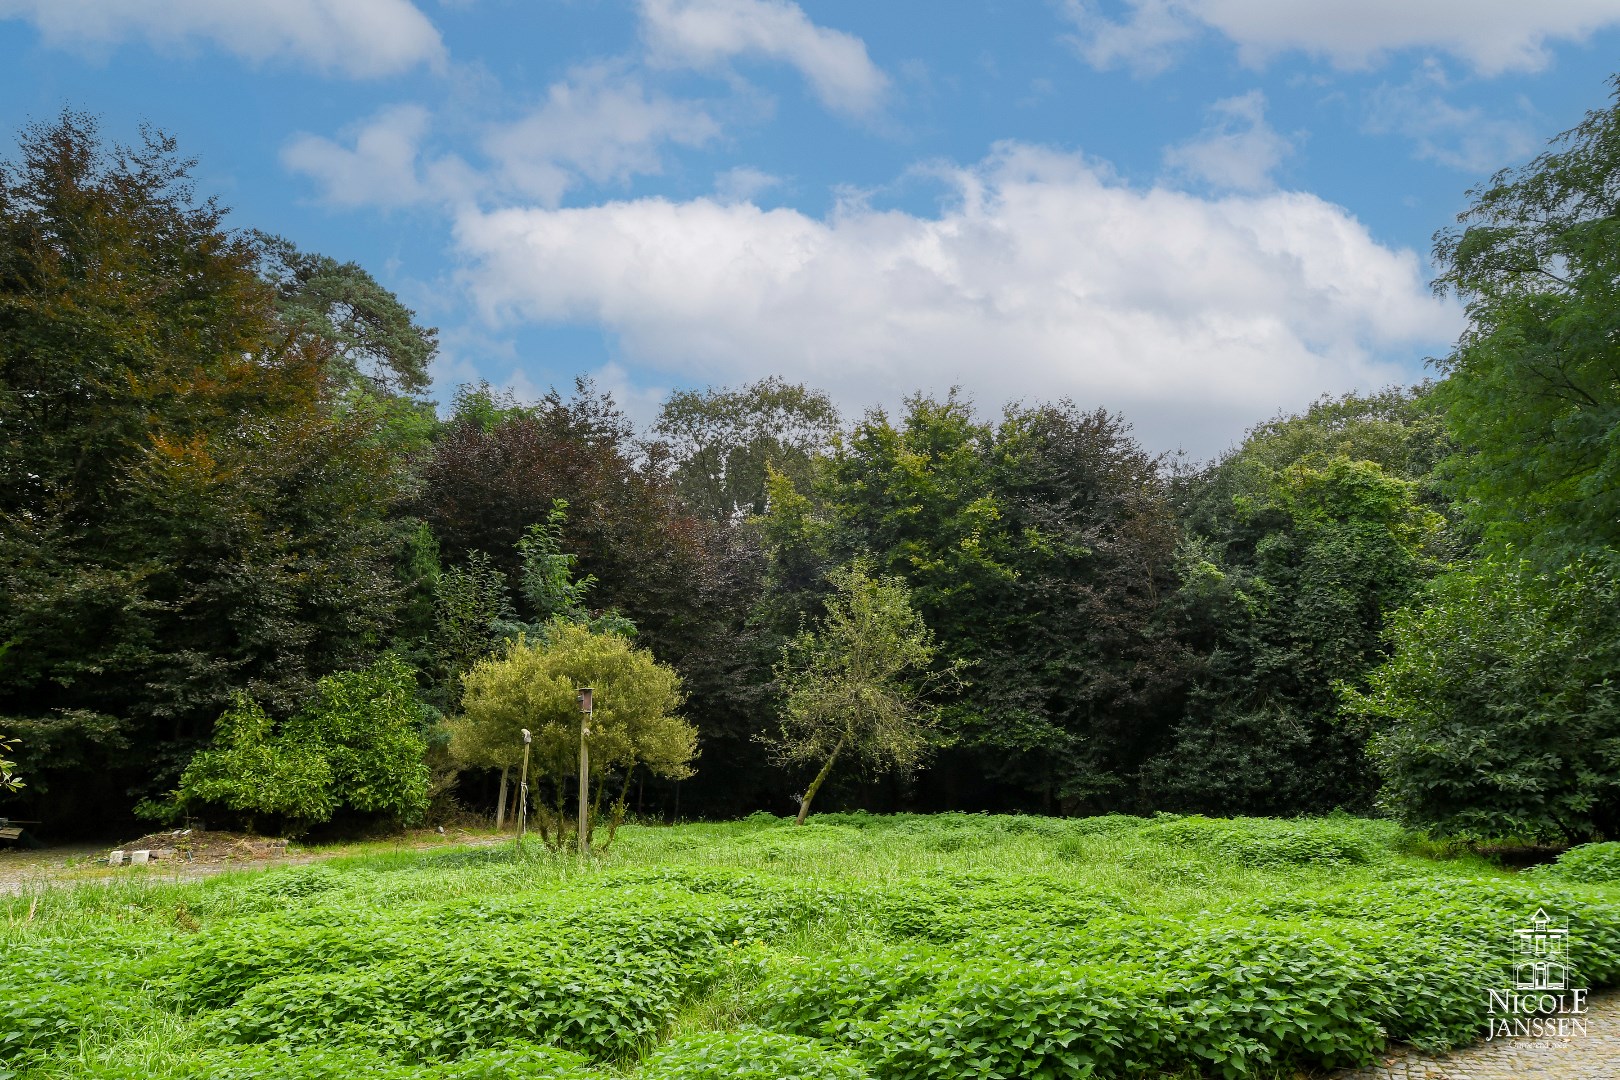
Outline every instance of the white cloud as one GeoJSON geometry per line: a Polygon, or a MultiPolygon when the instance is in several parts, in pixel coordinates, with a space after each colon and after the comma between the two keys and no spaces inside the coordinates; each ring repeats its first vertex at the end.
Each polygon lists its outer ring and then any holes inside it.
{"type": "Polygon", "coordinates": [[[1065,0],[1065,10],[1078,32],[1069,39],[1085,60],[1094,67],[1105,70],[1124,63],[1143,75],[1155,74],[1169,67],[1173,61],[1178,47],[1196,35],[1198,27],[1179,8],[1176,0],[1134,0],[1130,18],[1116,23],[1095,11],[1091,0],[1065,0]]]}
{"type": "Polygon", "coordinates": [[[452,154],[428,160],[422,147],[434,123],[430,113],[416,105],[390,107],[349,132],[343,141],[305,133],[291,139],[281,154],[284,165],[317,181],[324,200],[335,205],[393,207],[424,202],[456,203],[490,195],[515,194],[553,206],[584,178],[602,184],[660,171],[663,144],[700,145],[720,135],[720,125],[697,105],[648,93],[639,80],[599,65],[574,71],[568,79],[551,85],[545,102],[516,121],[486,127],[482,142],[489,166],[480,171],[452,154]]]}
{"type": "Polygon", "coordinates": [[[1392,50],[1416,48],[1445,52],[1466,61],[1479,74],[1492,75],[1511,70],[1538,70],[1549,61],[1548,42],[1558,40],[1580,41],[1603,27],[1620,25],[1620,5],[1613,0],[1277,0],[1127,0],[1131,12],[1119,22],[1099,15],[1096,0],[1066,0],[1068,14],[1080,33],[1075,43],[1087,61],[1100,68],[1122,63],[1148,70],[1164,67],[1180,44],[1204,29],[1212,29],[1236,43],[1245,62],[1258,65],[1274,54],[1295,50],[1326,57],[1338,67],[1367,67],[1392,50]]]}
{"type": "Polygon", "coordinates": [[[642,32],[653,64],[711,70],[738,56],[759,56],[789,64],[808,79],[820,100],[831,109],[858,116],[871,114],[880,106],[888,87],[888,79],[872,62],[860,37],[815,25],[798,5],[785,0],[641,0],[642,32]]]}
{"type": "Polygon", "coordinates": [[[554,205],[580,177],[599,183],[627,180],[633,174],[654,174],[661,169],[660,147],[666,143],[697,147],[719,136],[721,127],[700,105],[649,93],[640,80],[608,64],[576,69],[568,79],[551,85],[545,102],[523,119],[497,128],[484,140],[487,153],[497,163],[502,186],[554,205]]]}
{"type": "Polygon", "coordinates": [[[398,73],[420,64],[441,65],[446,52],[435,25],[409,0],[0,0],[0,17],[23,18],[36,26],[46,41],[59,46],[106,48],[136,38],[161,46],[175,46],[203,39],[256,62],[292,56],[321,69],[363,78],[398,73]]]}
{"type": "Polygon", "coordinates": [[[1253,90],[1246,94],[1218,101],[1211,107],[1212,121],[1197,138],[1165,149],[1164,158],[1167,167],[1221,188],[1250,191],[1264,190],[1273,186],[1271,173],[1293,150],[1292,143],[1269,126],[1265,119],[1266,97],[1260,90],[1253,90]]]}
{"type": "Polygon", "coordinates": [[[282,162],[290,170],[310,176],[322,186],[325,201],[342,206],[373,205],[388,207],[413,204],[427,197],[430,189],[419,173],[417,161],[421,143],[432,121],[426,109],[406,104],[387,109],[352,131],[351,146],[312,134],[298,134],[282,149],[282,162]]]}
{"type": "Polygon", "coordinates": [[[1307,402],[1323,391],[1380,385],[1408,376],[1403,366],[1379,359],[1441,344],[1461,327],[1457,309],[1428,295],[1417,255],[1380,246],[1345,209],[1299,192],[1203,199],[1180,191],[1128,187],[1078,156],[1009,144],[977,167],[956,170],[959,203],[930,218],[848,205],[824,221],[790,210],[698,200],[642,199],[574,209],[462,210],[455,231],[471,294],[491,319],[597,323],[617,335],[625,361],[686,381],[736,382],[774,372],[830,389],[847,408],[960,384],[989,406],[1011,398],[1051,399],[1062,395],[1124,411],[1151,445],[1213,453],[1259,416],[1307,402]]]}
{"type": "Polygon", "coordinates": [[[715,195],[720,201],[730,203],[751,201],[764,192],[781,184],[781,178],[750,166],[738,166],[717,174],[715,182],[715,195]]]}
{"type": "Polygon", "coordinates": [[[1542,145],[1527,117],[1490,116],[1478,107],[1459,107],[1446,99],[1447,80],[1439,66],[1431,62],[1424,65],[1412,78],[1402,85],[1383,84],[1370,94],[1363,129],[1370,134],[1399,134],[1414,141],[1416,156],[1476,175],[1488,174],[1508,162],[1526,157],[1542,145]]]}

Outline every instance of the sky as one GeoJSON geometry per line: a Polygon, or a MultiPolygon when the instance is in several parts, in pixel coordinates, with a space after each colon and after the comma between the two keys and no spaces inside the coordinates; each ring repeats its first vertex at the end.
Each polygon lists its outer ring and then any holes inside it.
{"type": "Polygon", "coordinates": [[[1467,190],[1608,103],[1620,48],[1620,0],[436,0],[0,0],[0,124],[9,134],[71,108],[97,114],[110,141],[133,142],[144,122],[170,132],[197,162],[197,187],[232,208],[231,224],[282,234],[303,248],[361,264],[441,332],[434,396],[481,378],[528,399],[588,374],[644,426],[672,388],[741,384],[774,374],[828,391],[848,417],[958,387],[989,418],[1007,402],[1071,401],[1123,414],[1147,448],[1207,458],[1236,443],[1249,426],[1328,394],[1420,381],[1465,326],[1460,303],[1430,291],[1432,237],[1468,205],[1467,190]]]}

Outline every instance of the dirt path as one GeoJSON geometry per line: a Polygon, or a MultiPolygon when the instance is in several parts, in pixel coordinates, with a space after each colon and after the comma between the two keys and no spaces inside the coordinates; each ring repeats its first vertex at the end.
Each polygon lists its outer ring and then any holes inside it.
{"type": "Polygon", "coordinates": [[[1332,1080],[1620,1080],[1620,993],[1609,993],[1590,1000],[1586,1034],[1560,1038],[1523,1038],[1501,1039],[1434,1057],[1409,1049],[1391,1055],[1379,1066],[1337,1073],[1332,1080]]]}
{"type": "MultiPolygon", "coordinates": [[[[222,872],[266,869],[271,867],[303,864],[346,855],[399,849],[424,850],[450,845],[463,846],[500,842],[504,837],[491,832],[448,829],[442,834],[432,830],[416,830],[392,840],[304,847],[253,837],[218,833],[200,834],[189,845],[191,858],[178,851],[142,867],[108,865],[109,845],[65,845],[39,850],[0,849],[0,896],[16,895],[41,888],[100,884],[129,879],[158,883],[198,881],[222,872]]],[[[157,849],[175,841],[157,835],[122,845],[122,850],[157,849]]]]}

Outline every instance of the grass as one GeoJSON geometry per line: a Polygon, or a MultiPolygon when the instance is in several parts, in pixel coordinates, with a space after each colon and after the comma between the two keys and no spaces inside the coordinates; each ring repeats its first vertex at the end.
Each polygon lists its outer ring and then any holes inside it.
{"type": "Polygon", "coordinates": [[[1540,906],[1570,921],[1580,986],[1620,983],[1620,867],[1606,849],[1521,875],[1464,852],[1441,858],[1390,823],[1338,817],[1299,821],[826,814],[801,829],[766,814],[726,824],[625,828],[608,854],[590,863],[512,844],[422,850],[372,843],[314,864],[174,884],[156,868],[74,888],[31,887],[0,902],[0,1077],[255,1080],[367,1076],[413,1080],[500,1078],[833,1078],[1137,1076],[1278,1077],[1368,1061],[1392,1039],[1439,1048],[1469,1042],[1483,1029],[1485,988],[1504,984],[1509,933],[1540,906]]]}

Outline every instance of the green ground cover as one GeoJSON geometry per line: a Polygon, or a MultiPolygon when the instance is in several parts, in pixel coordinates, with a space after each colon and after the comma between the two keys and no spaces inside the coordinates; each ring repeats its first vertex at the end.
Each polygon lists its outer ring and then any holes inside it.
{"type": "Polygon", "coordinates": [[[875,817],[827,814],[800,829],[767,815],[722,825],[626,829],[609,858],[590,865],[512,846],[364,855],[181,886],[128,877],[110,885],[47,889],[0,901],[0,1077],[204,1080],[479,1080],[505,1078],[692,1080],[893,1080],[948,1077],[1273,1076],[1367,1062],[1391,1040],[1438,1048],[1471,1042],[1482,1030],[1486,989],[1508,981],[1509,935],[1540,907],[1570,923],[1577,986],[1620,984],[1620,861],[1607,844],[1573,852],[1560,865],[1514,875],[1473,857],[1434,861],[1394,825],[1348,818],[1220,821],[1196,818],[875,817]]]}

